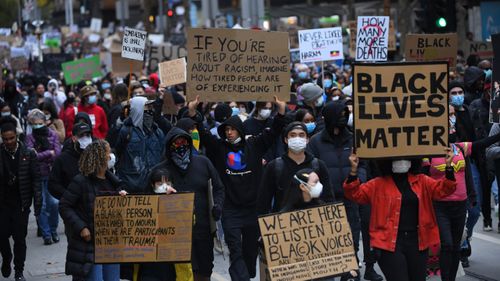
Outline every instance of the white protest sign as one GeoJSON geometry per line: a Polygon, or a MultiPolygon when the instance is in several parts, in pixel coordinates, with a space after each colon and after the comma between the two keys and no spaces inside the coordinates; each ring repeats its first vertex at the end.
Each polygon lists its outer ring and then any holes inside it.
{"type": "Polygon", "coordinates": [[[342,31],[341,27],[336,27],[332,28],[313,29],[305,30],[299,30],[298,32],[300,55],[300,59],[301,63],[321,61],[336,60],[343,59],[343,52],[342,31]]]}
{"type": "Polygon", "coordinates": [[[124,33],[122,44],[122,51],[121,56],[125,58],[142,61],[144,60],[145,45],[147,38],[147,32],[126,27],[124,33]]]}
{"type": "Polygon", "coordinates": [[[389,28],[390,20],[388,16],[360,16],[358,18],[356,40],[356,61],[387,61],[389,34],[389,28]]]}
{"type": "Polygon", "coordinates": [[[93,32],[99,33],[101,31],[102,25],[102,19],[98,18],[93,18],[91,19],[90,30],[93,32]]]}

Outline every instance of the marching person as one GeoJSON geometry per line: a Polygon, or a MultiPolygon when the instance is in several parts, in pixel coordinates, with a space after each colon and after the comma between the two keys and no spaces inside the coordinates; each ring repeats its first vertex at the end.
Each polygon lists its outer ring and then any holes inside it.
{"type": "Polygon", "coordinates": [[[38,109],[33,109],[28,115],[28,120],[32,127],[32,133],[27,136],[26,141],[27,147],[35,150],[37,159],[39,163],[42,193],[42,208],[39,220],[39,224],[42,231],[42,235],[45,245],[50,245],[59,242],[59,237],[57,233],[57,229],[59,221],[58,202],[49,192],[48,188],[49,176],[54,162],[61,152],[61,145],[59,141],[59,137],[55,131],[46,126],[46,117],[44,113],[38,109]]]}
{"type": "MultiPolygon", "coordinates": [[[[201,145],[214,154],[214,164],[224,184],[226,195],[224,203],[224,210],[222,220],[225,240],[229,248],[231,264],[229,270],[230,275],[232,280],[245,281],[256,276],[256,264],[258,252],[258,237],[259,233],[256,208],[258,189],[262,174],[262,159],[267,149],[274,144],[284,124],[284,118],[286,103],[280,100],[275,96],[275,104],[278,109],[278,114],[274,119],[273,128],[268,130],[256,137],[245,138],[242,120],[236,115],[232,116],[222,123],[217,129],[220,139],[214,136],[207,130],[200,130],[201,145]]],[[[189,103],[189,117],[201,116],[195,112],[200,100],[198,95],[195,100],[189,103]]],[[[200,128],[203,120],[197,120],[200,128]]]]}
{"type": "Polygon", "coordinates": [[[426,265],[429,246],[439,243],[439,231],[432,203],[435,200],[444,198],[455,192],[456,184],[452,164],[454,154],[452,150],[447,147],[445,164],[446,178],[436,180],[419,173],[420,167],[420,160],[385,160],[378,163],[381,174],[382,175],[362,184],[358,177],[359,159],[353,152],[349,158],[352,167],[348,178],[344,184],[344,193],[347,198],[361,204],[371,204],[370,230],[371,246],[375,250],[378,262],[387,281],[426,281],[426,265]]]}
{"type": "MultiPolygon", "coordinates": [[[[1,136],[3,143],[1,144],[0,161],[0,177],[2,184],[0,185],[2,194],[0,208],[0,221],[2,225],[0,229],[0,241],[8,240],[11,235],[14,241],[14,259],[15,281],[26,281],[23,274],[26,255],[26,239],[30,209],[33,201],[35,216],[39,216],[41,211],[42,201],[39,167],[35,151],[27,147],[24,143],[19,141],[16,129],[16,121],[8,116],[1,119],[0,128],[1,136]]],[[[11,249],[2,242],[0,245],[3,259],[1,271],[5,278],[9,277],[11,273],[11,266],[12,256],[11,249]]]]}
{"type": "Polygon", "coordinates": [[[78,107],[78,112],[83,112],[87,113],[90,117],[92,123],[93,131],[93,136],[99,139],[103,139],[107,136],[108,130],[108,124],[106,115],[104,111],[101,107],[97,105],[97,90],[92,86],[88,85],[83,87],[80,91],[81,101],[78,107]]]}
{"type": "Polygon", "coordinates": [[[120,268],[119,264],[106,264],[102,265],[94,264],[94,201],[97,195],[111,195],[115,194],[126,195],[121,181],[108,170],[108,163],[110,160],[110,148],[108,143],[103,140],[96,140],[89,145],[83,152],[79,161],[79,166],[80,174],[74,177],[68,188],[64,193],[60,201],[60,213],[67,229],[68,239],[68,249],[66,259],[65,271],[67,275],[72,275],[74,280],[101,281],[120,281],[120,268]]]}
{"type": "Polygon", "coordinates": [[[279,212],[287,212],[309,208],[315,207],[326,203],[319,198],[324,188],[317,173],[313,169],[305,168],[298,171],[294,174],[293,179],[290,186],[287,190],[286,199],[284,205],[279,212]]]}

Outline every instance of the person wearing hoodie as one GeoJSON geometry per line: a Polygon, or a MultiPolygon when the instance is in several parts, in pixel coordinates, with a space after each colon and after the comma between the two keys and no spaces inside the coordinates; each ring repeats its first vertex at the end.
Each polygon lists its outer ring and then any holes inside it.
{"type": "Polygon", "coordinates": [[[65,102],[67,98],[64,92],[60,91],[59,88],[59,84],[57,80],[55,79],[50,79],[47,85],[47,90],[44,94],[44,97],[47,98],[51,99],[54,103],[58,113],[64,106],[64,102],[65,102]]]}
{"type": "Polygon", "coordinates": [[[118,134],[116,142],[114,147],[118,156],[117,167],[117,174],[127,185],[130,193],[136,193],[143,192],[144,185],[147,176],[153,167],[162,161],[162,153],[165,143],[165,136],[163,132],[154,121],[154,117],[152,101],[142,96],[138,96],[131,99],[129,116],[125,121],[118,134]]]}
{"type": "Polygon", "coordinates": [[[166,136],[165,155],[165,160],[160,163],[152,169],[151,176],[155,174],[158,169],[163,169],[168,170],[171,182],[177,192],[195,192],[194,207],[195,223],[193,227],[192,252],[191,260],[194,277],[194,281],[209,281],[213,268],[213,248],[214,244],[209,222],[209,215],[216,221],[220,219],[224,202],[224,186],[215,168],[207,157],[200,155],[195,155],[192,153],[193,147],[191,135],[179,128],[173,127],[166,136]],[[209,196],[213,197],[214,204],[213,208],[209,211],[209,196]],[[213,188],[212,194],[208,194],[209,186],[209,181],[211,181],[213,188]]]}
{"type": "Polygon", "coordinates": [[[58,205],[58,200],[51,196],[48,190],[48,178],[55,159],[61,153],[61,146],[57,132],[46,126],[46,116],[40,109],[33,109],[28,115],[28,120],[33,129],[31,134],[27,135],[26,142],[27,147],[35,150],[40,170],[42,193],[42,211],[39,220],[39,224],[42,231],[43,240],[45,245],[49,245],[59,242],[59,238],[57,232],[57,228],[59,220],[58,205]]]}
{"type": "Polygon", "coordinates": [[[271,115],[273,110],[273,106],[271,102],[257,102],[252,115],[247,119],[243,122],[244,130],[246,136],[256,136],[262,133],[266,128],[270,128],[272,124],[272,117],[271,115]]]}
{"type": "Polygon", "coordinates": [[[465,88],[466,90],[464,103],[469,106],[473,101],[477,99],[482,98],[483,93],[483,89],[485,78],[485,74],[483,70],[475,66],[470,66],[465,70],[464,79],[465,88]]]}
{"type": "Polygon", "coordinates": [[[93,132],[93,136],[99,139],[103,139],[106,138],[108,131],[108,124],[106,115],[104,111],[101,107],[96,104],[97,100],[97,90],[92,86],[88,85],[83,87],[80,91],[81,101],[78,107],[78,112],[85,112],[89,115],[92,122],[93,132]]]}
{"type": "MultiPolygon", "coordinates": [[[[322,113],[325,125],[323,130],[313,136],[308,144],[308,150],[313,156],[323,160],[328,168],[329,176],[336,200],[342,200],[346,208],[347,218],[351,228],[353,237],[355,251],[358,253],[361,228],[359,206],[354,202],[344,197],[342,183],[348,177],[351,166],[349,159],[352,150],[353,140],[353,135],[347,127],[349,116],[349,109],[345,100],[329,101],[325,106],[322,113]]],[[[380,280],[379,276],[374,269],[374,262],[366,263],[365,277],[369,280],[380,280]]],[[[363,183],[367,180],[367,174],[366,163],[361,162],[358,171],[359,177],[363,183]]],[[[347,280],[352,277],[355,280],[360,280],[359,276],[355,277],[345,273],[340,280],[347,280]]]]}
{"type": "MultiPolygon", "coordinates": [[[[259,233],[256,210],[257,196],[263,168],[262,159],[268,148],[272,146],[283,128],[286,103],[274,96],[275,101],[278,111],[271,130],[266,130],[258,136],[245,139],[242,120],[237,116],[232,116],[222,123],[217,129],[220,139],[214,136],[206,129],[200,129],[200,135],[201,145],[205,147],[207,151],[212,151],[215,156],[212,160],[225,186],[226,196],[222,221],[225,240],[229,248],[231,264],[229,270],[231,279],[241,281],[249,280],[256,276],[256,262],[258,251],[258,237],[259,233]]],[[[195,101],[189,102],[189,117],[198,117],[198,124],[202,125],[201,114],[197,114],[196,109],[199,103],[199,95],[195,101]]]]}
{"type": "Polygon", "coordinates": [[[21,122],[21,126],[25,131],[26,125],[25,118],[27,114],[27,105],[24,101],[24,97],[17,89],[17,85],[15,79],[7,79],[4,84],[3,97],[5,102],[10,106],[11,114],[15,116],[21,122]]]}

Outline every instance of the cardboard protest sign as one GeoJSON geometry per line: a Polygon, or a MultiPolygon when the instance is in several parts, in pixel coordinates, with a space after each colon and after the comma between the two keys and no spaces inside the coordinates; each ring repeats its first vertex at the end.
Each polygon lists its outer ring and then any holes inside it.
{"type": "Polygon", "coordinates": [[[111,53],[111,65],[114,76],[115,75],[123,77],[124,76],[129,75],[131,67],[131,63],[132,65],[132,72],[135,73],[139,73],[141,72],[143,67],[143,63],[142,61],[128,60],[120,56],[120,53],[111,53]]]}
{"type": "Polygon", "coordinates": [[[188,51],[187,84],[187,100],[192,100],[199,94],[202,101],[271,101],[275,95],[282,100],[290,100],[290,57],[288,45],[288,34],[283,32],[270,32],[236,29],[188,29],[187,47],[188,51]]]}
{"type": "Polygon", "coordinates": [[[406,34],[405,53],[406,61],[416,61],[420,62],[427,61],[448,61],[450,67],[456,67],[457,50],[458,46],[456,33],[449,33],[447,34],[406,34]]]}
{"type": "Polygon", "coordinates": [[[259,218],[259,225],[264,244],[266,261],[271,281],[279,281],[292,280],[297,281],[317,279],[322,277],[335,276],[353,270],[357,270],[358,266],[354,250],[354,244],[344,205],[340,203],[307,209],[270,215],[259,218]]]}
{"type": "Polygon", "coordinates": [[[193,211],[194,193],[180,193],[169,195],[128,195],[123,197],[119,196],[100,196],[96,197],[94,208],[94,225],[95,263],[149,262],[166,261],[191,261],[191,250],[193,219],[193,211]]]}
{"type": "Polygon", "coordinates": [[[28,59],[26,57],[22,56],[17,56],[19,57],[11,57],[10,59],[10,63],[12,70],[16,71],[28,69],[29,65],[28,59]]]}
{"type": "Polygon", "coordinates": [[[427,63],[373,64],[356,64],[353,68],[354,116],[354,128],[356,153],[362,158],[378,158],[420,156],[442,156],[444,152],[444,147],[448,146],[448,65],[443,62],[431,62],[427,63]]]}
{"type": "MultiPolygon", "coordinates": [[[[357,22],[355,21],[348,21],[348,28],[350,33],[349,42],[349,47],[350,55],[354,57],[356,56],[356,42],[357,22]]],[[[395,51],[397,50],[396,41],[396,33],[393,20],[390,20],[389,25],[388,49],[388,51],[395,51]]]]}
{"type": "Polygon", "coordinates": [[[480,57],[482,59],[487,59],[492,60],[494,56],[493,54],[493,50],[492,43],[490,42],[475,41],[471,41],[467,43],[467,46],[465,50],[465,58],[467,58],[471,55],[476,55],[480,57]]]}
{"type": "Polygon", "coordinates": [[[124,33],[122,44],[122,51],[121,56],[125,58],[142,61],[144,60],[145,48],[147,37],[147,32],[126,27],[124,33]]]}
{"type": "Polygon", "coordinates": [[[388,52],[389,30],[390,20],[388,16],[360,16],[357,21],[356,40],[356,61],[386,61],[387,59],[388,52]]]}
{"type": "Polygon", "coordinates": [[[396,32],[393,20],[390,20],[389,29],[388,49],[390,51],[395,51],[397,50],[396,41],[396,32]]]}
{"type": "Polygon", "coordinates": [[[64,74],[65,82],[68,84],[74,84],[78,83],[83,80],[90,80],[93,78],[102,76],[101,69],[100,59],[99,54],[91,57],[73,61],[66,62],[62,64],[62,69],[64,74]]]}
{"type": "Polygon", "coordinates": [[[490,123],[500,123],[500,37],[500,33],[491,35],[493,52],[494,52],[494,57],[499,59],[493,59],[492,76],[492,80],[490,109],[490,123]]]}
{"type": "Polygon", "coordinates": [[[149,72],[157,72],[159,63],[164,61],[168,61],[188,56],[187,55],[187,50],[185,46],[181,45],[174,45],[170,42],[166,42],[158,45],[153,45],[148,48],[147,68],[149,72]]]}
{"type": "Polygon", "coordinates": [[[301,64],[302,63],[321,61],[344,59],[343,52],[342,31],[341,27],[334,27],[332,28],[313,29],[303,30],[299,30],[298,32],[300,55],[301,64]]]}
{"type": "Polygon", "coordinates": [[[160,81],[163,86],[168,86],[185,83],[186,81],[186,62],[185,58],[181,58],[175,60],[163,62],[159,64],[159,71],[160,81]]]}

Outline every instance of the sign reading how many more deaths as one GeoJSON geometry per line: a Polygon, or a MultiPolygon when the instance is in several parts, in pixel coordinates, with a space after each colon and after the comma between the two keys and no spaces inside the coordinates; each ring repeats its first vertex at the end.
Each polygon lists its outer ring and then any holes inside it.
{"type": "Polygon", "coordinates": [[[378,64],[355,64],[353,70],[354,106],[354,127],[356,152],[360,158],[382,158],[406,156],[442,156],[444,152],[444,147],[448,146],[448,65],[444,62],[430,62],[426,63],[378,64]]]}
{"type": "Polygon", "coordinates": [[[138,195],[116,196],[98,196],[95,201],[94,216],[95,236],[95,263],[149,262],[168,261],[184,262],[191,260],[191,251],[193,216],[193,207],[194,193],[181,193],[169,195],[138,195]]]}
{"type": "Polygon", "coordinates": [[[300,55],[301,64],[302,63],[321,61],[327,61],[343,59],[343,52],[342,31],[341,27],[335,27],[333,28],[312,29],[306,30],[299,30],[298,32],[300,55]]]}
{"type": "Polygon", "coordinates": [[[290,77],[289,66],[290,58],[288,38],[288,33],[280,32],[271,32],[235,29],[188,29],[187,47],[188,51],[187,80],[187,100],[193,100],[199,94],[202,101],[271,101],[275,95],[283,101],[290,100],[290,77]]]}
{"type": "Polygon", "coordinates": [[[265,250],[265,257],[271,281],[280,281],[291,280],[298,281],[315,279],[323,277],[332,276],[358,269],[358,265],[356,260],[351,232],[347,219],[344,204],[339,203],[307,209],[259,217],[259,225],[265,250]]]}
{"type": "Polygon", "coordinates": [[[356,61],[387,61],[388,51],[389,32],[390,20],[389,16],[360,16],[357,21],[356,42],[356,61]]]}
{"type": "Polygon", "coordinates": [[[455,33],[450,33],[446,34],[406,34],[405,53],[406,61],[416,61],[420,62],[425,61],[448,61],[450,67],[455,67],[456,63],[458,43],[457,34],[455,33]]]}
{"type": "Polygon", "coordinates": [[[93,78],[102,76],[101,70],[100,59],[99,54],[91,57],[73,61],[66,62],[62,64],[62,69],[64,74],[65,82],[68,84],[74,84],[78,83],[83,80],[90,80],[93,78]]]}
{"type": "Polygon", "coordinates": [[[131,59],[136,60],[143,61],[145,52],[145,45],[147,38],[147,32],[126,27],[124,32],[122,44],[122,57],[131,59]]]}

